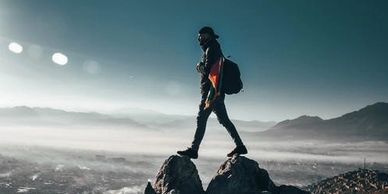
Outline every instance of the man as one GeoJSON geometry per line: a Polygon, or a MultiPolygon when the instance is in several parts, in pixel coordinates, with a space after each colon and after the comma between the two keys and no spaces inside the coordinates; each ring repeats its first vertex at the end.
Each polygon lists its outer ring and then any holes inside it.
{"type": "Polygon", "coordinates": [[[197,70],[201,76],[201,90],[202,98],[199,107],[199,111],[197,117],[197,126],[193,141],[191,146],[185,150],[176,152],[179,154],[187,156],[194,159],[198,158],[198,153],[199,147],[204,135],[208,118],[213,111],[216,115],[218,120],[227,130],[233,139],[236,146],[227,156],[231,157],[236,154],[247,154],[247,150],[242,141],[234,125],[229,118],[224,104],[225,94],[218,85],[222,83],[222,73],[222,65],[223,55],[219,44],[217,40],[219,36],[215,34],[212,28],[205,26],[199,30],[198,39],[200,45],[203,51],[202,61],[197,64],[197,70]],[[217,69],[221,69],[221,71],[217,71],[217,69]]]}

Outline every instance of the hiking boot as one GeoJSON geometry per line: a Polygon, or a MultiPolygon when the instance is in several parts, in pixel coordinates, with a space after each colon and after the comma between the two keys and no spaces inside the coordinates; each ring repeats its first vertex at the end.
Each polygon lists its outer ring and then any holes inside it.
{"type": "Polygon", "coordinates": [[[187,148],[186,150],[181,151],[177,151],[178,154],[182,156],[186,156],[193,159],[197,159],[198,157],[198,151],[191,148],[187,148]]]}
{"type": "Polygon", "coordinates": [[[229,157],[231,157],[236,154],[238,155],[243,154],[247,154],[248,152],[245,146],[243,145],[239,146],[238,146],[231,151],[231,152],[226,155],[229,157]]]}

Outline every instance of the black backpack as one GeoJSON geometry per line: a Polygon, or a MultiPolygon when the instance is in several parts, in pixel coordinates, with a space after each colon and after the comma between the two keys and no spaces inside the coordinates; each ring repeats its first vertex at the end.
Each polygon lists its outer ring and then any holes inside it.
{"type": "Polygon", "coordinates": [[[238,65],[234,62],[226,58],[224,58],[225,60],[223,66],[222,91],[226,94],[230,95],[239,93],[242,89],[243,88],[243,84],[241,78],[241,74],[238,65]]]}

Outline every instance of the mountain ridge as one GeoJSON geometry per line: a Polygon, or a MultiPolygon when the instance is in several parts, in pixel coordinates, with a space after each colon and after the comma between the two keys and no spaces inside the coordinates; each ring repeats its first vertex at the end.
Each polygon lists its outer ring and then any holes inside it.
{"type": "Polygon", "coordinates": [[[302,136],[309,137],[313,136],[324,137],[331,137],[362,136],[365,138],[378,138],[387,139],[388,135],[388,103],[382,102],[378,102],[364,107],[360,109],[343,115],[339,117],[325,120],[315,116],[309,116],[305,115],[295,119],[282,121],[269,129],[263,132],[263,134],[270,135],[280,134],[287,135],[294,137],[302,136]]]}
{"type": "MultiPolygon", "coordinates": [[[[142,111],[137,114],[135,111],[126,113],[122,112],[119,114],[107,114],[96,112],[90,112],[68,111],[60,109],[45,107],[15,106],[13,107],[0,107],[0,121],[5,124],[14,125],[25,124],[27,125],[34,124],[67,125],[71,123],[85,123],[87,122],[90,127],[94,122],[98,124],[122,125],[126,125],[147,128],[172,130],[177,129],[181,130],[182,128],[189,129],[195,128],[196,120],[196,116],[178,115],[170,115],[153,111],[142,111]]],[[[232,119],[235,124],[245,131],[262,131],[276,124],[276,122],[268,121],[264,122],[255,120],[251,121],[236,120],[232,119]]],[[[208,124],[209,128],[215,128],[220,129],[218,122],[215,118],[210,117],[208,124]]]]}
{"type": "Polygon", "coordinates": [[[10,126],[53,126],[87,126],[100,125],[103,127],[110,125],[120,126],[124,126],[139,127],[148,128],[147,126],[133,120],[129,118],[119,118],[108,115],[95,112],[79,112],[67,111],[59,109],[44,107],[14,106],[16,107],[12,107],[0,108],[0,120],[2,124],[10,126]]]}

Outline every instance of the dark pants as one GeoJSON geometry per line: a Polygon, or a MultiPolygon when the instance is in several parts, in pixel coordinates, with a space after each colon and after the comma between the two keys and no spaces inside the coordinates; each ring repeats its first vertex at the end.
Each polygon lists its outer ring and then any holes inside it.
{"type": "Polygon", "coordinates": [[[205,109],[204,108],[205,104],[205,100],[202,100],[200,105],[199,106],[199,111],[197,117],[197,126],[191,148],[195,150],[198,150],[205,133],[207,121],[209,116],[210,116],[211,112],[215,113],[220,124],[221,124],[225,127],[237,146],[239,146],[243,145],[242,141],[234,125],[230,120],[227,114],[227,113],[224,102],[225,96],[225,94],[220,95],[218,98],[209,108],[205,109]]]}

